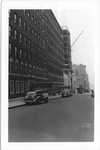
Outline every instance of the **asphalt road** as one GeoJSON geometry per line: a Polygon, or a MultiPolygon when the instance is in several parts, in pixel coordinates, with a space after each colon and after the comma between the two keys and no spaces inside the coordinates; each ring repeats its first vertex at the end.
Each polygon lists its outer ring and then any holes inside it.
{"type": "Polygon", "coordinates": [[[9,139],[8,137],[9,142],[92,142],[94,139],[94,100],[88,93],[86,94],[78,94],[71,96],[73,97],[65,98],[60,98],[51,100],[47,103],[45,104],[24,106],[11,109],[7,110],[9,111],[9,134],[8,132],[9,137],[9,139]]]}

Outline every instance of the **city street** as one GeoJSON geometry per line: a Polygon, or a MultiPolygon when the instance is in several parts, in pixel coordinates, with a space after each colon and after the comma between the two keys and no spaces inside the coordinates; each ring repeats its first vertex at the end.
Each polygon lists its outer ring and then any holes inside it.
{"type": "Polygon", "coordinates": [[[45,104],[35,105],[27,105],[15,108],[9,109],[9,114],[8,112],[9,118],[9,142],[92,142],[94,139],[94,100],[91,96],[90,93],[85,93],[83,94],[76,94],[71,97],[61,98],[60,98],[49,100],[49,102],[45,104]]]}

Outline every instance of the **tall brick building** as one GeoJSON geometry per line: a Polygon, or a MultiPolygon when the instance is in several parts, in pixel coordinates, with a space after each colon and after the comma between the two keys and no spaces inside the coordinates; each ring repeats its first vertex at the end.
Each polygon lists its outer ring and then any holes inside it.
{"type": "Polygon", "coordinates": [[[10,10],[9,13],[9,98],[19,97],[24,96],[27,91],[29,90],[29,86],[30,82],[47,82],[49,81],[54,82],[58,84],[63,84],[63,58],[62,39],[61,35],[62,31],[60,26],[57,21],[52,11],[50,10],[10,10]]]}

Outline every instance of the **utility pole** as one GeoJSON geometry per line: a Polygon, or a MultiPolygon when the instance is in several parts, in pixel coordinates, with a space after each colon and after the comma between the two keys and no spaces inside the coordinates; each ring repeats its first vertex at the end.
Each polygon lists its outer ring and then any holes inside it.
{"type": "Polygon", "coordinates": [[[81,35],[82,34],[84,30],[82,30],[82,31],[76,39],[71,46],[72,47],[81,35]]]}

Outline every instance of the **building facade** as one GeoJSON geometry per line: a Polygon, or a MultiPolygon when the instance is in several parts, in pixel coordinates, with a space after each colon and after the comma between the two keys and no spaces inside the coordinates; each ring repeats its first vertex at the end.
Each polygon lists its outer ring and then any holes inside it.
{"type": "Polygon", "coordinates": [[[63,61],[62,54],[63,56],[62,44],[62,40],[61,33],[62,31],[52,11],[50,10],[10,10],[9,13],[9,99],[12,98],[19,97],[23,97],[29,89],[30,83],[33,82],[45,82],[50,81],[55,82],[59,84],[63,84],[63,61]]]}
{"type": "Polygon", "coordinates": [[[78,65],[74,64],[73,67],[74,74],[73,75],[74,83],[74,87],[73,87],[75,92],[76,88],[78,91],[80,88],[84,91],[88,88],[89,91],[89,85],[88,74],[86,72],[86,66],[82,64],[78,65]]]}
{"type": "Polygon", "coordinates": [[[71,46],[70,42],[71,44],[70,39],[70,33],[67,27],[68,26],[62,26],[62,32],[63,46],[64,51],[63,56],[64,70],[64,81],[65,81],[67,82],[63,84],[67,86],[72,86],[72,68],[71,53],[71,46]],[[69,81],[66,81],[67,80],[69,81]]]}

